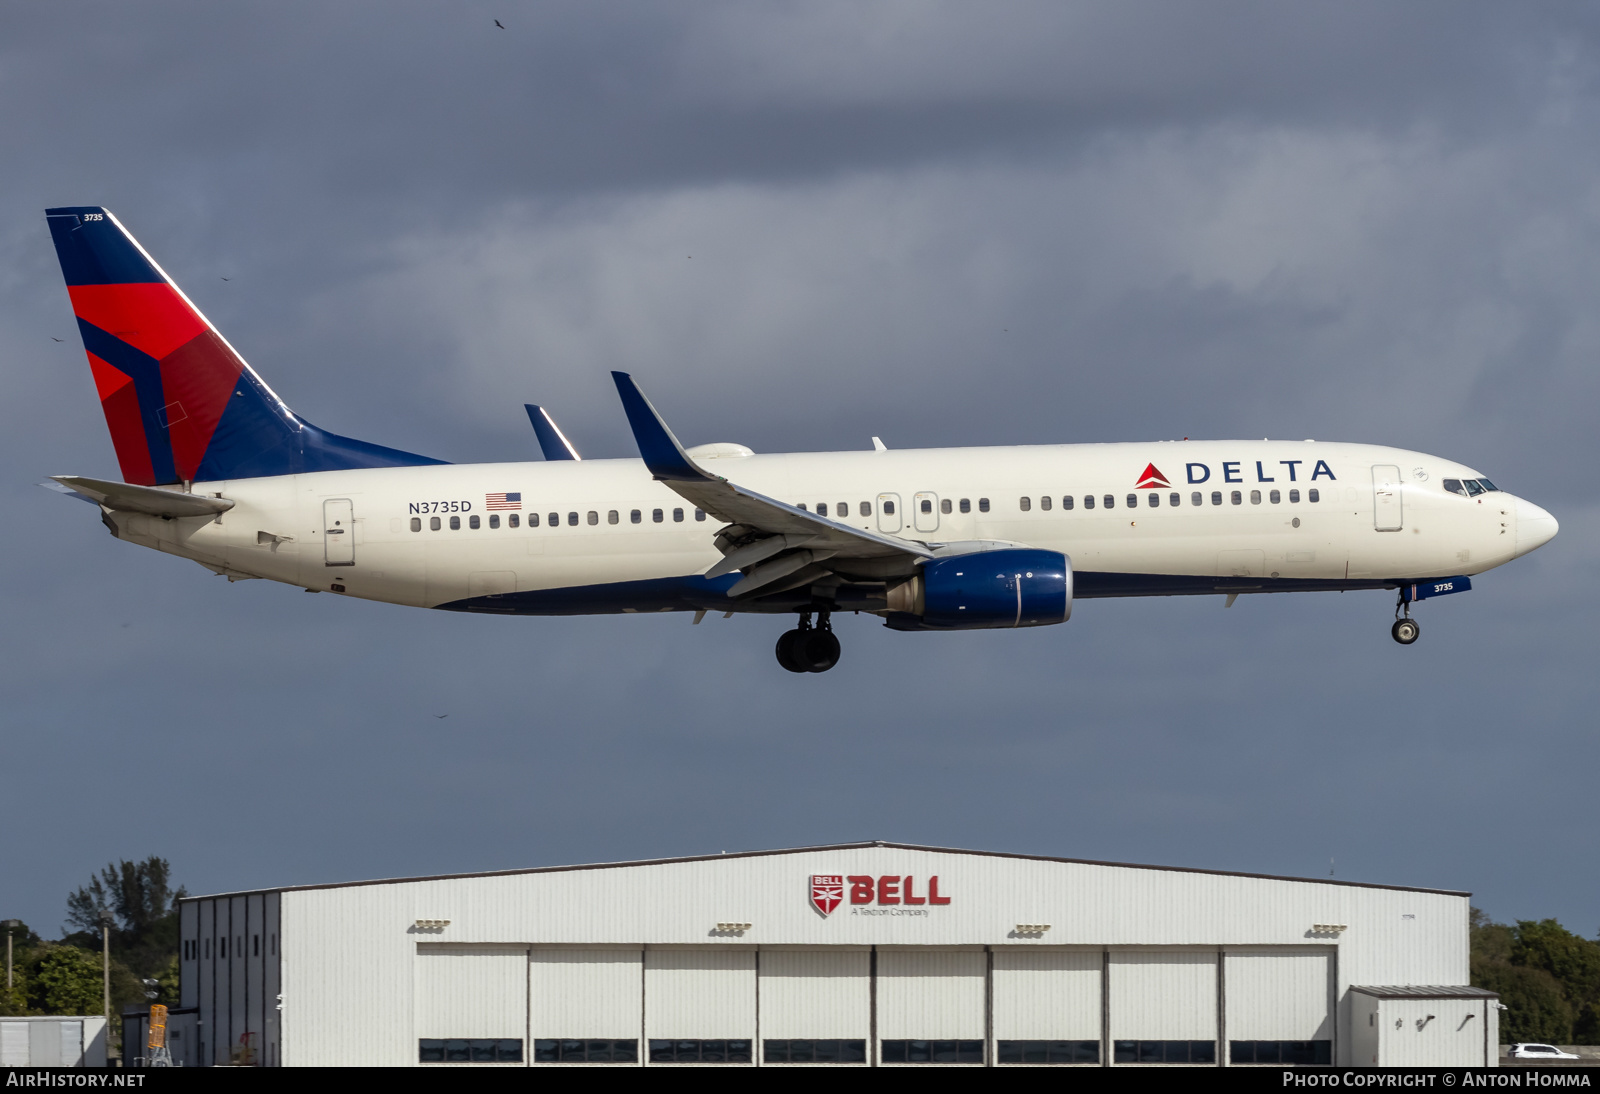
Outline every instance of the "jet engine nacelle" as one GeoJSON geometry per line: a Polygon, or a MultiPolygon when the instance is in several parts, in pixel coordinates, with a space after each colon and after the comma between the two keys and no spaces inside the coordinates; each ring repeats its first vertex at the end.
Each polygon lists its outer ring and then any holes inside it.
{"type": "Polygon", "coordinates": [[[1073,577],[1070,561],[1062,553],[1028,548],[1012,548],[934,559],[924,564],[919,574],[888,591],[889,626],[896,629],[982,629],[1039,626],[1065,622],[1071,614],[1073,577]]]}

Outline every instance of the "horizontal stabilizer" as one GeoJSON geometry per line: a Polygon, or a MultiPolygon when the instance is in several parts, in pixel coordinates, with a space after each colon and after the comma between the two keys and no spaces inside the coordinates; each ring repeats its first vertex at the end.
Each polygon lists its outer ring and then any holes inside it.
{"type": "Polygon", "coordinates": [[[78,476],[51,476],[55,481],[72,492],[114,511],[129,511],[169,518],[192,517],[214,517],[234,507],[234,501],[163,489],[78,476]]]}
{"type": "Polygon", "coordinates": [[[561,460],[580,461],[581,457],[544,408],[534,404],[524,404],[526,410],[546,461],[557,461],[561,460]]]}

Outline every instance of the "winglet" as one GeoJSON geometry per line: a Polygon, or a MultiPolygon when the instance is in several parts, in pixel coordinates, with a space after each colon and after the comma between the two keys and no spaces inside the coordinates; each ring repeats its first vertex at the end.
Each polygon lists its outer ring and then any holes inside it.
{"type": "Polygon", "coordinates": [[[524,404],[526,410],[546,461],[556,461],[560,460],[581,461],[581,457],[544,408],[534,404],[524,404]]]}
{"type": "Polygon", "coordinates": [[[655,479],[662,481],[683,481],[714,480],[691,460],[653,406],[629,374],[614,371],[612,375],[643,459],[655,479]]]}

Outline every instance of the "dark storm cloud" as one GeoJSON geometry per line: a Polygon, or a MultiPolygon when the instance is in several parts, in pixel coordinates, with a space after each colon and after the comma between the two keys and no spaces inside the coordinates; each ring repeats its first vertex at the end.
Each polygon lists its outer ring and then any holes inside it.
{"type": "Polygon", "coordinates": [[[1596,500],[1593,427],[1600,281],[1599,16],[1576,4],[579,4],[527,5],[10,5],[0,12],[0,219],[7,550],[4,769],[9,913],[53,928],[64,892],[103,859],[163,852],[201,890],[876,837],[1260,871],[1320,873],[1335,854],[1341,877],[1475,889],[1497,915],[1558,915],[1588,933],[1600,918],[1590,856],[1596,500]],[[1425,613],[1423,642],[1401,653],[1384,634],[1391,605],[1379,595],[1085,603],[1066,627],[1040,633],[906,636],[846,620],[846,661],[828,677],[793,679],[770,664],[771,621],[686,619],[486,620],[334,600],[256,581],[238,585],[106,537],[89,509],[32,487],[42,474],[115,469],[40,213],[47,204],[109,205],[297,411],[340,431],[457,460],[520,458],[535,451],[519,403],[547,401],[587,455],[632,454],[606,368],[635,370],[683,436],[777,449],[1033,442],[1269,434],[1391,442],[1472,462],[1562,518],[1560,539],[1425,613]]]}

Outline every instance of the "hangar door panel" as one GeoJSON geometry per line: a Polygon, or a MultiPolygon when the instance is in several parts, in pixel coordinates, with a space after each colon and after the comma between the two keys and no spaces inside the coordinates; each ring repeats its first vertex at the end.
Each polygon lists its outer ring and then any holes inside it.
{"type": "Polygon", "coordinates": [[[1312,1041],[1333,1039],[1332,1002],[1332,963],[1328,947],[1265,947],[1246,949],[1229,949],[1225,955],[1225,988],[1228,1038],[1232,1041],[1312,1041]]]}
{"type": "Polygon", "coordinates": [[[635,949],[534,949],[530,956],[530,1026],[533,1039],[578,1038],[637,1041],[641,1034],[643,974],[642,951],[635,949]]]}
{"type": "Polygon", "coordinates": [[[680,1039],[696,1041],[754,1038],[756,1025],[756,955],[753,949],[718,948],[712,949],[653,949],[645,951],[645,997],[646,1037],[653,1039],[680,1039]]]}
{"type": "Polygon", "coordinates": [[[528,952],[525,946],[424,943],[418,945],[415,982],[418,1039],[521,1039],[527,1036],[528,952]]]}
{"type": "Polygon", "coordinates": [[[1110,1006],[1111,1033],[1113,1040],[1154,1041],[1214,1041],[1217,1035],[1217,969],[1215,953],[1187,951],[1112,951],[1110,962],[1110,1006]]]}
{"type": "Polygon", "coordinates": [[[1102,951],[1070,951],[1035,949],[996,949],[993,956],[993,999],[994,1033],[996,1040],[1099,1040],[1101,1033],[1101,995],[1102,951]]]}
{"type": "Polygon", "coordinates": [[[985,1036],[985,993],[986,955],[981,951],[936,950],[931,948],[912,951],[880,950],[878,957],[878,1032],[880,1040],[980,1039],[985,1036]]]}
{"type": "Polygon", "coordinates": [[[870,954],[866,949],[854,950],[765,950],[760,955],[760,1024],[762,1039],[864,1039],[870,1036],[870,954]]]}

